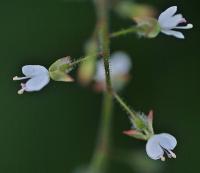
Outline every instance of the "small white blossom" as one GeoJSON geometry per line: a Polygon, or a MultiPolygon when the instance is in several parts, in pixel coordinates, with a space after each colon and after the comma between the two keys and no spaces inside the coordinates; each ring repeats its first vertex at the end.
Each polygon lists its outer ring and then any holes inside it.
{"type": "Polygon", "coordinates": [[[162,161],[166,161],[165,160],[164,154],[166,153],[166,155],[170,158],[176,158],[176,154],[171,151],[176,147],[177,143],[177,140],[172,135],[165,133],[160,133],[162,134],[153,135],[148,141],[146,145],[146,151],[148,156],[152,159],[156,160],[161,159],[162,161]]]}
{"type": "Polygon", "coordinates": [[[172,6],[160,14],[159,19],[158,17],[158,21],[159,23],[161,28],[161,32],[167,35],[170,35],[180,39],[184,39],[185,38],[183,34],[181,32],[173,30],[174,29],[189,29],[193,28],[193,26],[192,24],[188,24],[185,26],[177,26],[180,24],[185,23],[187,22],[185,18],[181,15],[183,14],[175,14],[177,11],[177,6],[172,6]]]}
{"type": "MultiPolygon", "coordinates": [[[[121,88],[125,79],[129,72],[132,66],[132,64],[130,58],[126,53],[120,51],[112,54],[110,58],[110,71],[111,79],[113,83],[113,87],[117,89],[121,88]]],[[[102,59],[97,62],[96,73],[95,77],[94,78],[97,83],[104,83],[105,86],[105,74],[104,63],[102,59]]]]}
{"type": "Polygon", "coordinates": [[[23,94],[24,91],[30,92],[37,91],[41,90],[41,89],[49,83],[50,79],[48,70],[44,67],[39,65],[27,65],[22,67],[22,73],[26,76],[24,77],[18,77],[16,76],[12,79],[15,80],[24,80],[28,79],[26,83],[21,83],[21,87],[22,87],[18,92],[18,94],[23,94]]]}

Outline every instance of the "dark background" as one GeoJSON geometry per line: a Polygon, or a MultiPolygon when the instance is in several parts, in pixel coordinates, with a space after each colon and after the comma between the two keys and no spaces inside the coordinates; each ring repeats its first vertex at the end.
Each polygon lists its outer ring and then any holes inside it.
{"type": "MultiPolygon", "coordinates": [[[[89,162],[95,143],[97,129],[100,117],[102,95],[94,92],[75,83],[60,83],[52,82],[40,92],[17,95],[19,83],[12,81],[12,77],[21,74],[21,66],[28,64],[39,64],[47,67],[57,59],[67,55],[77,58],[83,55],[83,45],[92,33],[95,22],[95,14],[93,5],[90,0],[64,0],[22,1],[6,1],[0,0],[0,7],[0,105],[0,172],[5,173],[69,173],[78,166],[89,162]]],[[[142,1],[154,5],[161,11],[172,5],[178,5],[180,11],[194,25],[194,29],[184,32],[186,39],[180,40],[160,34],[157,38],[151,40],[145,39],[138,39],[133,35],[118,38],[113,40],[111,45],[112,51],[123,50],[131,55],[133,63],[132,80],[121,94],[131,106],[137,110],[142,110],[146,112],[150,109],[155,109],[155,129],[157,133],[166,132],[174,134],[178,140],[178,146],[176,150],[177,160],[168,160],[164,163],[165,167],[164,172],[176,173],[180,172],[184,173],[198,170],[200,141],[199,136],[200,127],[199,100],[199,91],[200,85],[199,76],[200,72],[199,41],[199,4],[197,0],[176,0],[170,1],[160,0],[142,1]]],[[[130,125],[125,113],[116,104],[113,122],[113,143],[117,148],[139,150],[145,150],[145,143],[122,135],[123,130],[128,129],[130,125]]],[[[130,25],[130,21],[119,18],[116,14],[111,13],[111,30],[114,31],[130,25]]],[[[129,167],[116,162],[112,162],[109,172],[132,172],[129,167]]]]}

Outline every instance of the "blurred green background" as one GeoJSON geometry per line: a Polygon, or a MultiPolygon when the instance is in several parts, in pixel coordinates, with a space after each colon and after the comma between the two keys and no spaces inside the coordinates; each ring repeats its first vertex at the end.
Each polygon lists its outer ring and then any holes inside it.
{"type": "MultiPolygon", "coordinates": [[[[83,54],[83,46],[92,33],[95,23],[95,14],[92,0],[77,0],[7,1],[0,0],[0,7],[0,92],[0,172],[5,173],[69,173],[77,167],[89,162],[94,147],[100,116],[102,95],[94,92],[75,83],[60,83],[52,82],[40,92],[17,95],[20,83],[12,81],[12,77],[21,74],[21,66],[28,64],[39,64],[47,67],[57,59],[67,55],[77,58],[83,54]]],[[[147,112],[150,108],[155,110],[155,126],[156,132],[168,132],[174,134],[178,140],[178,145],[176,149],[177,159],[164,161],[164,172],[175,173],[179,172],[184,173],[191,171],[199,171],[199,151],[200,141],[199,136],[200,126],[199,101],[200,75],[199,39],[199,2],[195,0],[173,0],[169,1],[161,0],[137,1],[144,2],[154,5],[161,11],[172,5],[178,5],[180,11],[196,27],[189,31],[185,31],[186,39],[180,40],[160,34],[157,38],[151,40],[139,39],[133,35],[112,40],[112,51],[123,50],[131,55],[133,63],[132,80],[121,94],[133,108],[147,112]]],[[[126,115],[116,103],[113,121],[113,143],[116,148],[139,150],[145,151],[145,143],[122,135],[123,130],[128,129],[130,125],[126,115]]],[[[132,21],[120,19],[116,14],[111,13],[111,30],[114,31],[130,25],[132,21]]],[[[132,173],[131,168],[121,163],[113,161],[108,172],[113,173],[123,172],[132,173]]]]}

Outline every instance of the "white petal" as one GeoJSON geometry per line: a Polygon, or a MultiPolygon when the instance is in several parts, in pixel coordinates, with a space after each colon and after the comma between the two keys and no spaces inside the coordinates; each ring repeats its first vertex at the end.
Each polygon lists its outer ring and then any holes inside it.
{"type": "Polygon", "coordinates": [[[103,62],[103,60],[99,60],[97,63],[96,70],[96,74],[94,78],[96,79],[94,80],[101,81],[105,80],[105,72],[103,62]]]}
{"type": "Polygon", "coordinates": [[[161,32],[167,35],[173,36],[180,39],[184,39],[185,38],[183,34],[181,32],[170,30],[161,30],[161,32]]]}
{"type": "Polygon", "coordinates": [[[177,143],[177,141],[175,137],[171,135],[166,133],[161,133],[163,134],[159,134],[160,139],[160,143],[162,147],[167,149],[172,150],[176,147],[177,143]]]}
{"type": "Polygon", "coordinates": [[[162,158],[160,157],[164,155],[164,152],[162,148],[160,147],[159,142],[159,135],[153,135],[148,141],[146,145],[146,149],[147,155],[151,158],[155,160],[162,158]]]}
{"type": "Polygon", "coordinates": [[[177,6],[173,6],[169,8],[168,9],[161,13],[158,19],[159,23],[161,22],[161,23],[175,14],[177,10],[177,6]]]}
{"type": "Polygon", "coordinates": [[[128,74],[129,70],[131,69],[132,65],[130,58],[126,53],[122,52],[118,51],[120,52],[116,52],[111,55],[111,75],[113,76],[124,75],[128,74]]]}
{"type": "Polygon", "coordinates": [[[184,20],[185,22],[185,20],[181,14],[178,14],[172,17],[167,18],[167,19],[160,23],[161,28],[164,29],[171,29],[175,27],[179,24],[183,22],[184,20]]]}
{"type": "MultiPolygon", "coordinates": [[[[112,54],[110,59],[111,77],[111,78],[115,78],[114,77],[128,74],[128,73],[131,68],[132,64],[130,58],[126,53],[122,52],[116,52],[112,54]]],[[[95,80],[100,81],[104,81],[105,79],[105,73],[103,60],[101,60],[97,62],[97,67],[96,71],[95,80]]]]}
{"type": "Polygon", "coordinates": [[[34,77],[27,81],[25,85],[25,91],[31,92],[34,91],[38,91],[40,90],[49,83],[50,77],[49,79],[49,75],[42,75],[40,76],[34,77]]]}
{"type": "Polygon", "coordinates": [[[32,77],[42,75],[46,75],[48,74],[48,70],[44,67],[39,65],[25,65],[27,66],[23,66],[22,69],[23,74],[28,77],[32,77]]]}

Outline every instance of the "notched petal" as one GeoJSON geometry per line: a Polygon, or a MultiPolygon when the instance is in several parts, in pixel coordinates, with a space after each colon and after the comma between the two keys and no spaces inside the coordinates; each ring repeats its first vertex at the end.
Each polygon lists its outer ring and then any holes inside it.
{"type": "Polygon", "coordinates": [[[42,75],[44,76],[40,76],[29,79],[26,83],[24,87],[25,91],[31,92],[34,91],[38,91],[40,90],[48,84],[50,80],[49,77],[50,76],[42,75]]]}
{"type": "Polygon", "coordinates": [[[167,133],[163,133],[159,135],[163,138],[165,138],[165,141],[168,141],[169,144],[162,144],[165,145],[169,145],[167,146],[168,148],[167,149],[173,150],[176,146],[177,145],[177,141],[175,137],[167,133]]]}
{"type": "Polygon", "coordinates": [[[157,160],[161,158],[162,158],[162,157],[164,154],[164,152],[162,148],[161,148],[159,144],[159,140],[158,135],[153,135],[148,141],[146,145],[146,151],[148,156],[152,159],[157,160]]]}
{"type": "Polygon", "coordinates": [[[39,75],[48,74],[48,70],[44,67],[40,65],[26,65],[22,67],[22,72],[25,76],[30,77],[38,76],[39,75]]]}
{"type": "Polygon", "coordinates": [[[170,7],[160,14],[158,21],[159,20],[161,22],[162,22],[167,19],[171,17],[175,14],[177,10],[177,6],[174,6],[170,7]]]}

